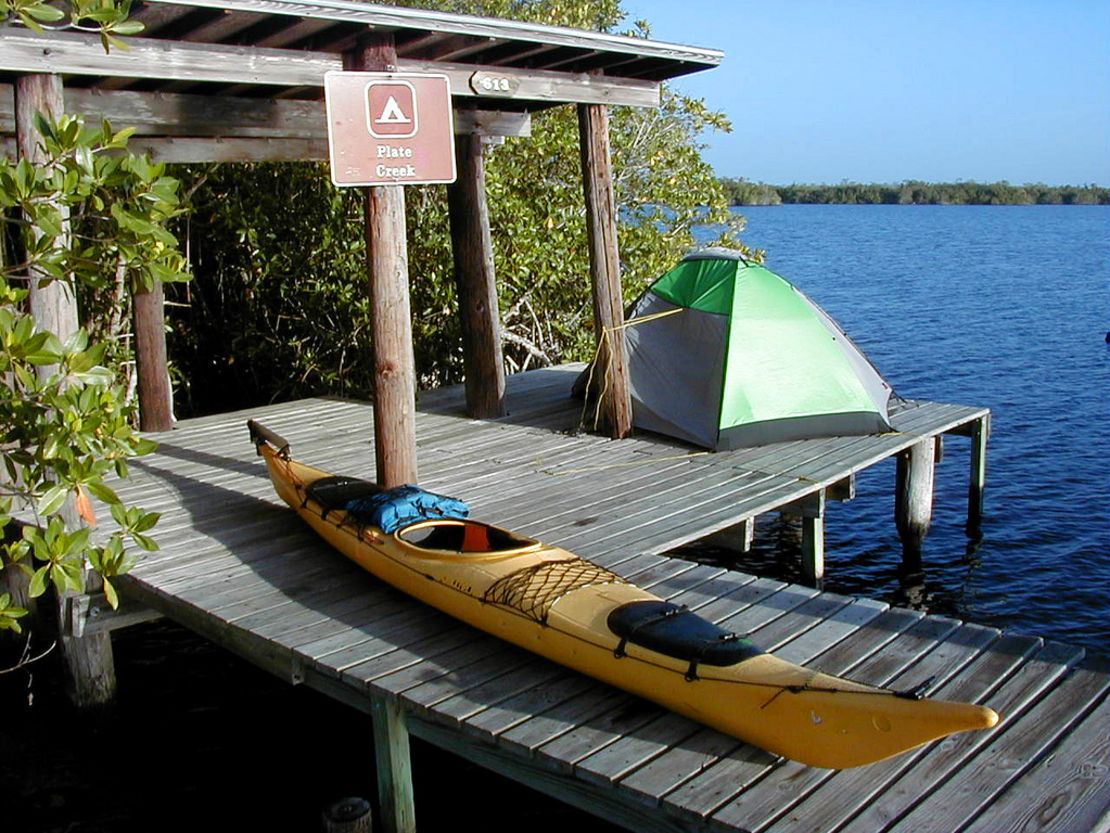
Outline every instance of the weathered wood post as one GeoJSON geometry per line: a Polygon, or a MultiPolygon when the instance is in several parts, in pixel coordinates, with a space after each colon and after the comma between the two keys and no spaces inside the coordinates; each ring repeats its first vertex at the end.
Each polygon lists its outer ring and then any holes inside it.
{"type": "MultiPolygon", "coordinates": [[[[46,162],[40,136],[33,123],[37,113],[56,119],[64,110],[63,90],[60,76],[43,74],[17,76],[14,87],[16,119],[17,149],[20,158],[39,164],[46,162]]],[[[52,331],[63,342],[78,329],[78,311],[72,287],[63,281],[56,281],[44,286],[39,286],[39,280],[46,276],[32,269],[29,275],[30,311],[39,329],[52,331]]],[[[56,370],[55,365],[39,367],[40,378],[46,378],[56,370]]],[[[68,225],[68,207],[59,206],[64,223],[68,225]]]]}
{"type": "Polygon", "coordinates": [[[372,833],[371,808],[369,802],[360,797],[347,797],[333,803],[326,808],[323,814],[324,829],[326,833],[372,833]]]}
{"type": "Polygon", "coordinates": [[[702,539],[704,543],[727,551],[735,555],[741,555],[750,551],[753,545],[756,519],[755,517],[749,517],[733,525],[717,531],[702,539]]]}
{"type": "Polygon", "coordinates": [[[825,543],[823,514],[818,514],[811,516],[802,516],[802,575],[806,582],[815,587],[821,587],[825,576],[825,543]]]}
{"type": "Polygon", "coordinates": [[[417,467],[415,433],[415,363],[413,351],[405,231],[405,202],[403,186],[372,186],[366,192],[366,230],[369,261],[374,372],[374,404],[376,469],[378,484],[389,487],[417,482],[417,467]]]}
{"type": "MultiPolygon", "coordinates": [[[[373,343],[375,446],[377,482],[386,487],[418,482],[415,430],[415,372],[409,292],[404,188],[398,185],[367,187],[365,194],[365,214],[373,343]]],[[[347,69],[361,71],[395,71],[397,58],[392,34],[375,34],[367,37],[345,62],[347,69]]]]}
{"type": "MultiPolygon", "coordinates": [[[[23,627],[36,628],[42,620],[38,597],[30,597],[30,578],[16,564],[5,564],[0,573],[0,593],[5,592],[10,593],[12,605],[25,609],[28,613],[22,624],[23,627]]],[[[21,538],[23,524],[14,518],[3,530],[3,543],[17,543],[21,538]]],[[[6,471],[0,471],[0,483],[8,482],[6,471]]]]}
{"type": "Polygon", "coordinates": [[[601,377],[598,381],[602,392],[597,407],[610,435],[615,438],[627,437],[632,431],[632,413],[627,356],[623,329],[624,317],[617,236],[617,223],[609,139],[608,110],[604,104],[578,104],[580,144],[595,321],[598,342],[597,369],[601,377]]]}
{"type": "Polygon", "coordinates": [[[500,328],[500,318],[485,186],[485,172],[482,137],[476,134],[460,134],[455,137],[457,179],[447,190],[456,284],[464,353],[465,389],[467,414],[474,419],[505,415],[505,381],[500,328]]]}
{"type": "Polygon", "coordinates": [[[825,580],[825,489],[820,489],[790,506],[790,511],[801,517],[801,578],[805,579],[806,583],[818,589],[825,580]]]}
{"type": "Polygon", "coordinates": [[[911,563],[920,560],[924,541],[931,523],[933,500],[936,445],[935,438],[930,437],[920,441],[897,456],[895,513],[896,524],[903,549],[903,559],[911,563]]]}
{"type": "MultiPolygon", "coordinates": [[[[70,598],[67,593],[58,600],[58,632],[67,670],[67,680],[71,699],[79,706],[91,706],[108,702],[115,695],[116,683],[110,634],[101,633],[79,638],[68,634],[68,610],[70,598]]],[[[17,77],[14,85],[17,145],[19,156],[35,163],[45,162],[34,120],[36,112],[55,118],[64,111],[62,82],[58,75],[34,74],[17,77]]],[[[30,304],[31,313],[39,329],[52,331],[63,341],[78,329],[78,309],[72,288],[61,280],[42,287],[38,283],[40,276],[32,269],[29,274],[30,304]]],[[[80,523],[72,497],[62,513],[68,529],[76,529],[80,523]]],[[[98,590],[93,574],[89,574],[86,590],[98,590]]],[[[40,374],[48,375],[54,372],[54,366],[39,367],[40,374]]]]}
{"type": "Polygon", "coordinates": [[[825,568],[824,557],[825,551],[824,528],[824,517],[826,506],[826,491],[821,489],[783,507],[781,511],[785,521],[800,518],[801,574],[806,583],[819,588],[824,580],[825,568]]]}
{"type": "Polygon", "coordinates": [[[968,495],[968,515],[966,527],[966,534],[974,539],[980,537],[984,505],[987,459],[987,448],[990,431],[990,414],[988,413],[974,423],[971,429],[971,442],[970,475],[968,495]]]}
{"type": "Polygon", "coordinates": [[[164,319],[164,287],[156,280],[152,289],[141,288],[133,293],[133,318],[138,398],[140,415],[140,430],[150,432],[165,432],[173,428],[172,397],[168,374],[167,352],[164,319]]]}
{"type": "Polygon", "coordinates": [[[387,833],[415,833],[416,827],[409,738],[403,711],[398,703],[382,697],[372,697],[371,706],[382,826],[387,833]]]}

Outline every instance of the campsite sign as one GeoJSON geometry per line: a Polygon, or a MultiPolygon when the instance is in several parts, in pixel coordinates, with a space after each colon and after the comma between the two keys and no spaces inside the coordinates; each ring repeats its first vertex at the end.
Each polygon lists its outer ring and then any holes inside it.
{"type": "Polygon", "coordinates": [[[447,76],[432,74],[330,71],[324,75],[332,181],[338,186],[357,186],[450,183],[456,178],[450,83],[447,76]]]}

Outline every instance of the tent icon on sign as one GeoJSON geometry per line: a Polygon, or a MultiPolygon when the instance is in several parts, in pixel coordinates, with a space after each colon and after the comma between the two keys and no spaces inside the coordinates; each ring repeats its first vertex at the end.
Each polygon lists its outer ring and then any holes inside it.
{"type": "Polygon", "coordinates": [[[416,135],[418,128],[417,100],[414,87],[407,81],[372,81],[366,86],[367,122],[369,133],[376,138],[385,139],[409,138],[416,135]]]}

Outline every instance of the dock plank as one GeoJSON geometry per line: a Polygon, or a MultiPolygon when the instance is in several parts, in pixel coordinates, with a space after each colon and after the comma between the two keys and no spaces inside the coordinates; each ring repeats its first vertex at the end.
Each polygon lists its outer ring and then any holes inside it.
{"type": "MultiPolygon", "coordinates": [[[[670,713],[661,711],[644,730],[619,739],[606,748],[596,752],[577,764],[584,776],[603,784],[612,784],[697,732],[697,725],[670,713]]],[[[843,615],[836,621],[829,619],[787,644],[793,648],[791,660],[803,663],[847,637],[854,630],[873,620],[884,611],[885,606],[874,603],[860,602],[845,606],[843,615]]],[[[770,640],[758,632],[752,636],[765,645],[770,640]]],[[[778,650],[780,656],[786,652],[778,650]]]]}
{"type": "Polygon", "coordinates": [[[165,514],[155,533],[164,547],[119,582],[122,591],[290,682],[304,682],[367,713],[375,697],[406,714],[413,734],[635,830],[877,833],[881,830],[1089,830],[1105,823],[1110,806],[1106,788],[1109,673],[1074,649],[948,619],[676,559],[669,549],[798,500],[938,434],[963,431],[989,413],[986,409],[941,403],[899,402],[890,434],[800,441],[712,454],[648,434],[618,442],[579,432],[582,405],[567,394],[580,365],[540,370],[506,380],[510,415],[493,421],[468,419],[461,386],[422,394],[416,413],[420,478],[427,487],[468,499],[475,516],[568,548],[796,663],[878,685],[907,689],[932,677],[937,695],[986,701],[1006,716],[997,730],[959,735],[869,767],[839,772],[810,768],[773,755],[480,633],[406,597],[336,556],[279,503],[247,437],[246,419],[258,418],[291,442],[299,458],[343,474],[365,477],[374,470],[373,408],[367,403],[320,397],[181,422],[151,457],[136,460],[119,494],[165,514]]]}
{"type": "MultiPolygon", "coordinates": [[[[1000,667],[999,652],[991,654],[997,666],[988,673],[1004,672],[998,677],[1004,682],[983,701],[1003,715],[1003,722],[990,736],[969,734],[955,737],[918,754],[910,769],[904,761],[888,768],[900,767],[898,781],[888,781],[881,798],[851,821],[850,827],[859,830],[872,829],[874,823],[889,824],[909,810],[911,804],[907,796],[907,787],[920,776],[926,778],[932,783],[943,783],[958,771],[960,781],[966,776],[967,762],[976,751],[988,745],[996,749],[1005,734],[1023,733],[1029,716],[1026,710],[1068,672],[1070,665],[1082,657],[1082,651],[1066,646],[1050,645],[1041,649],[1014,671],[1000,667]]],[[[965,689],[948,692],[948,696],[962,695],[965,689]]],[[[1034,639],[1025,637],[1030,648],[1037,643],[1034,639]]],[[[971,809],[963,804],[961,812],[971,809]]]]}
{"type": "MultiPolygon", "coordinates": [[[[933,675],[944,678],[979,654],[997,636],[995,631],[975,626],[965,625],[950,632],[949,638],[940,643],[934,642],[925,628],[914,627],[894,642],[905,641],[900,651],[885,651],[854,667],[851,674],[851,679],[878,686],[905,687],[909,675],[918,681],[933,675]],[[889,656],[901,656],[902,664],[891,663],[889,656]]],[[[722,760],[662,799],[665,805],[688,817],[705,820],[722,810],[721,816],[714,821],[723,828],[730,825],[733,807],[743,807],[746,788],[768,775],[773,767],[793,765],[774,756],[755,756],[750,749],[743,748],[739,755],[722,760]],[[728,786],[731,779],[744,786],[738,789],[728,786]]],[[[824,772],[806,766],[808,772],[824,772]]]]}
{"type": "Polygon", "coordinates": [[[998,793],[1036,760],[1051,749],[1068,727],[1047,718],[1051,714],[1063,711],[1072,714],[1103,698],[1110,687],[1105,672],[1088,667],[1079,667],[1067,675],[1059,684],[1036,699],[1021,722],[1012,726],[987,748],[983,748],[962,768],[958,779],[950,779],[898,820],[892,831],[921,831],[925,833],[945,833],[966,823],[969,818],[982,813],[998,793]]]}
{"type": "MultiPolygon", "coordinates": [[[[822,831],[843,826],[863,814],[871,812],[871,805],[890,806],[885,803],[905,799],[894,786],[903,775],[916,781],[916,769],[926,757],[940,770],[947,772],[964,758],[967,743],[986,742],[988,733],[972,733],[983,736],[975,739],[971,734],[951,737],[868,767],[832,773],[785,812],[771,825],[761,825],[765,830],[784,831],[822,831]]],[[[987,695],[1019,667],[1025,658],[1038,648],[1039,639],[1020,636],[1003,636],[993,651],[978,653],[970,663],[964,663],[934,692],[936,697],[991,703],[987,695]]],[[[733,820],[726,815],[722,820],[726,825],[733,820]]],[[[1024,681],[1014,687],[1025,691],[1024,681]]],[[[938,783],[923,777],[923,783],[938,783]]]]}
{"type": "Polygon", "coordinates": [[[1106,809],[1110,802],[1110,706],[1110,699],[1103,697],[1086,716],[1080,725],[1006,788],[1005,792],[993,800],[987,813],[983,811],[964,833],[1015,833],[1056,829],[1082,831],[1107,829],[1106,809]]]}

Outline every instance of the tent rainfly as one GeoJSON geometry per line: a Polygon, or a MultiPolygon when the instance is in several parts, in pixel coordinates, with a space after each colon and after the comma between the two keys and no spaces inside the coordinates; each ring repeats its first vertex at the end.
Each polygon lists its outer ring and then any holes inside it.
{"type": "Polygon", "coordinates": [[[655,281],[632,307],[626,332],[634,425],[716,450],[816,437],[870,434],[892,430],[887,415],[892,388],[829,315],[783,277],[726,249],[706,249],[689,254],[677,266],[655,281]]]}

